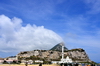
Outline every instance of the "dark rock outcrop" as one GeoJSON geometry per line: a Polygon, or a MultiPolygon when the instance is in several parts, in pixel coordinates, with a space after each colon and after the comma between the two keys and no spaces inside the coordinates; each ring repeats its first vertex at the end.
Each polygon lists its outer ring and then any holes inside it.
{"type": "MultiPolygon", "coordinates": [[[[52,48],[49,50],[58,51],[62,51],[62,43],[60,43],[56,45],[52,48]]],[[[64,46],[64,51],[68,51],[69,50],[65,47],[64,46]]]]}

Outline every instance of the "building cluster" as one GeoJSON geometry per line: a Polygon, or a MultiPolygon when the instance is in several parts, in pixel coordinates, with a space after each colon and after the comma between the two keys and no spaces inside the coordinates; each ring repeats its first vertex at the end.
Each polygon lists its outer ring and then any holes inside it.
{"type": "Polygon", "coordinates": [[[16,56],[9,56],[11,57],[4,58],[0,58],[0,64],[5,63],[7,63],[18,62],[18,60],[16,56]]]}
{"type": "MultiPolygon", "coordinates": [[[[12,57],[4,58],[0,58],[0,64],[6,63],[10,63],[8,64],[13,63],[18,63],[18,58],[15,56],[10,56],[12,57]]],[[[68,56],[64,59],[61,59],[61,61],[52,61],[50,62],[54,64],[65,63],[72,63],[72,58],[71,60],[68,56]]],[[[29,64],[33,64],[33,62],[36,63],[44,63],[43,60],[33,60],[35,61],[31,60],[27,60],[23,59],[23,61],[22,59],[20,63],[22,63],[23,64],[27,62],[29,64]]]]}
{"type": "Polygon", "coordinates": [[[0,58],[0,64],[1,64],[5,63],[3,64],[8,63],[8,64],[15,63],[19,63],[23,64],[28,63],[29,64],[33,64],[33,62],[38,63],[43,63],[43,61],[39,60],[33,60],[35,61],[31,60],[26,60],[24,59],[19,62],[18,58],[16,57],[18,56],[12,56],[10,57],[4,58],[0,58]]]}

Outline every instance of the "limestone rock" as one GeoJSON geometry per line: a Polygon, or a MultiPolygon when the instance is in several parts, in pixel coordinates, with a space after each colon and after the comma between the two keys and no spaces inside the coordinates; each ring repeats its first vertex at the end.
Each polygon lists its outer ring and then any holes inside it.
{"type": "MultiPolygon", "coordinates": [[[[38,60],[38,59],[51,60],[60,60],[61,59],[62,51],[61,53],[62,48],[62,44],[60,44],[62,43],[58,44],[51,49],[49,50],[38,50],[28,51],[24,51],[17,54],[17,57],[21,58],[22,57],[26,57],[27,59],[27,57],[31,59],[33,59],[29,57],[34,57],[34,58],[38,60]],[[35,57],[36,57],[37,58],[35,58],[35,57]]],[[[64,49],[65,50],[64,53],[64,57],[65,59],[68,55],[74,62],[91,62],[91,61],[85,51],[85,50],[80,48],[68,50],[65,46],[64,49]]]]}

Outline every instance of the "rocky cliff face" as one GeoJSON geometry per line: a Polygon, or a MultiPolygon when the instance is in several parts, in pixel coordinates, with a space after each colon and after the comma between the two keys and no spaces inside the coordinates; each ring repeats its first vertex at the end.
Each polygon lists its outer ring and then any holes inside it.
{"type": "Polygon", "coordinates": [[[19,58],[24,57],[32,57],[32,56],[44,59],[49,59],[47,60],[55,59],[59,59],[61,55],[61,52],[57,51],[47,50],[36,50],[32,51],[28,51],[20,52],[21,53],[17,54],[17,57],[21,57],[19,58]]]}
{"type": "MultiPolygon", "coordinates": [[[[58,51],[56,51],[51,49],[52,50],[39,50],[29,51],[19,52],[21,53],[17,54],[17,57],[21,58],[25,57],[23,58],[28,58],[32,59],[32,57],[35,57],[35,59],[39,60],[37,59],[51,60],[56,60],[56,61],[61,59],[61,55],[62,55],[61,51],[56,50],[58,51]]],[[[67,49],[68,50],[64,52],[64,57],[65,59],[68,55],[74,62],[90,62],[90,60],[88,56],[85,51],[86,50],[84,50],[80,48],[76,49],[69,50],[67,49]]],[[[52,48],[55,49],[58,48],[56,49],[60,48],[56,46],[56,48],[52,48]]],[[[59,45],[58,44],[58,46],[59,46],[59,45]]]]}
{"type": "Polygon", "coordinates": [[[86,50],[84,50],[80,48],[76,49],[69,50],[68,52],[64,52],[67,53],[64,55],[68,55],[71,59],[72,58],[73,61],[78,62],[91,62],[91,61],[85,51],[86,50]]]}
{"type": "MultiPolygon", "coordinates": [[[[33,56],[36,57],[37,57],[48,60],[60,60],[61,58],[61,52],[59,51],[45,50],[35,50],[33,51],[28,51],[20,52],[18,55],[17,53],[17,57],[21,57],[19,58],[24,57],[24,58],[27,57],[25,58],[29,57],[28,58],[33,56]]],[[[73,50],[69,50],[65,52],[64,53],[64,57],[65,59],[68,55],[73,61],[78,62],[90,62],[90,60],[88,56],[84,50],[82,49],[71,49],[73,50]]]]}

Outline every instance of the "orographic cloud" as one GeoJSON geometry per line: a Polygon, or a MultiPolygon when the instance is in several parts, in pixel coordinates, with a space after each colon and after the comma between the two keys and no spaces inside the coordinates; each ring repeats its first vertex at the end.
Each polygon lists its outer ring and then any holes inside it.
{"type": "Polygon", "coordinates": [[[51,30],[44,28],[44,26],[39,26],[27,24],[27,25],[23,27],[22,24],[22,20],[18,18],[15,17],[11,19],[8,17],[4,15],[0,15],[0,51],[5,52],[20,51],[28,50],[41,49],[49,49],[51,48],[58,43],[62,42],[63,41],[61,37],[51,30]]]}

